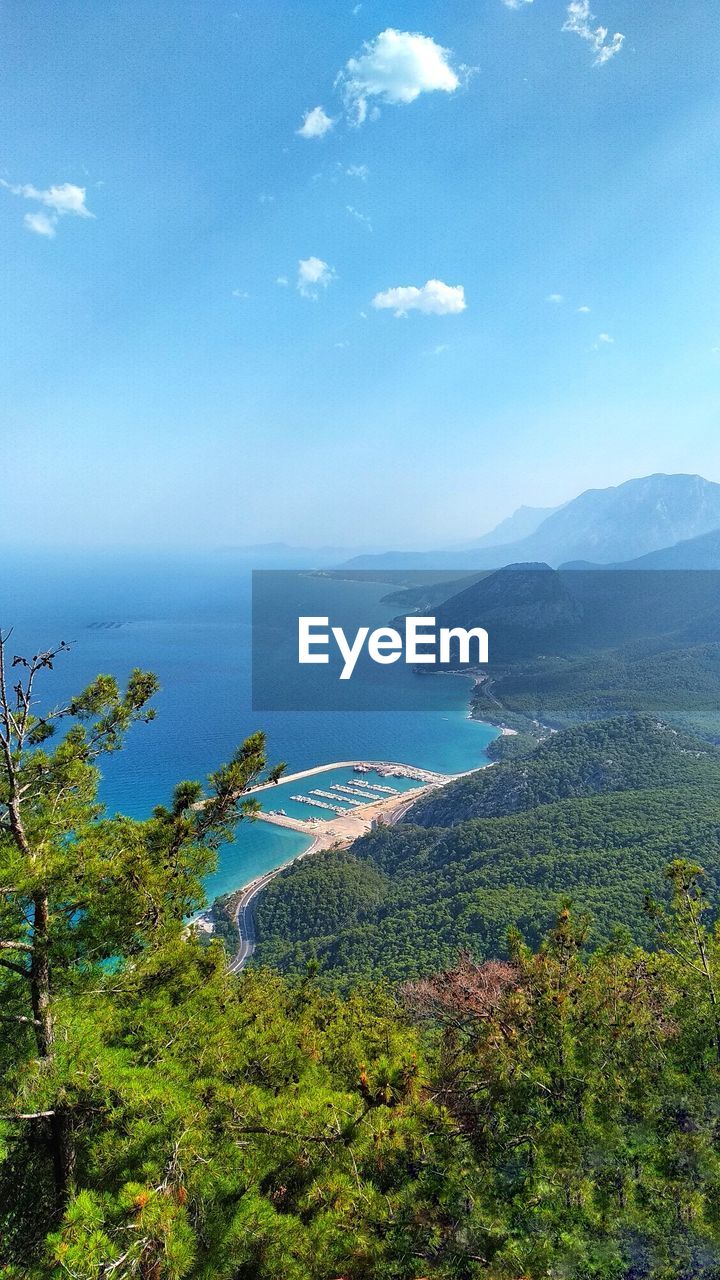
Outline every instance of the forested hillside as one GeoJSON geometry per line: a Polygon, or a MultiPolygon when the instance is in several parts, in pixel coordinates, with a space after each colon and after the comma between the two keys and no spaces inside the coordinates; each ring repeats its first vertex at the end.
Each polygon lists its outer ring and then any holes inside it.
{"type": "Polygon", "coordinates": [[[523,763],[512,761],[485,769],[441,788],[420,799],[406,815],[405,822],[428,826],[453,826],[472,817],[503,816],[562,799],[699,781],[706,776],[710,786],[720,783],[720,751],[651,717],[634,716],[578,726],[548,737],[523,763]]]}
{"type": "Polygon", "coordinates": [[[660,725],[596,726],[573,734],[563,777],[559,737],[532,757],[495,770],[501,780],[531,769],[522,812],[466,820],[453,828],[380,827],[348,853],[318,855],[272,884],[263,910],[298,939],[284,953],[269,934],[262,950],[299,974],[284,977],[267,969],[231,976],[221,944],[202,947],[185,921],[203,900],[200,879],[212,868],[216,849],[254,809],[244,792],[260,778],[272,779],[261,734],[252,735],[203,785],[185,780],[146,822],[106,814],[97,802],[98,760],[121,746],[127,730],[152,717],[153,676],[134,671],[125,690],[104,675],[71,700],[41,712],[34,689],[60,653],[18,659],[17,685],[8,691],[0,661],[0,923],[0,1276],[7,1280],[507,1280],[576,1277],[580,1280],[717,1280],[720,1251],[717,1091],[720,1078],[720,941],[703,895],[720,873],[717,753],[660,725]],[[560,903],[567,890],[596,914],[595,924],[560,903]],[[621,921],[650,949],[639,950],[626,930],[597,947],[621,921]],[[634,764],[627,744],[647,731],[650,739],[634,764]],[[569,786],[590,791],[594,779],[602,793],[557,799],[569,786]],[[430,975],[395,987],[376,980],[388,976],[430,975]],[[333,980],[353,988],[344,996],[327,989],[333,980]],[[511,925],[539,944],[533,951],[511,925]],[[688,860],[704,859],[709,876],[688,860]]]}
{"type": "Polygon", "coordinates": [[[638,713],[662,717],[687,730],[720,741],[720,645],[715,641],[660,648],[655,641],[572,657],[543,656],[496,673],[490,681],[477,687],[473,699],[473,713],[478,719],[506,723],[522,729],[537,727],[537,723],[553,727],[564,727],[578,722],[638,713]]]}
{"type": "MultiPolygon", "coordinates": [[[[720,740],[720,612],[718,604],[720,582],[716,571],[640,571],[596,568],[552,570],[544,564],[517,563],[495,572],[443,584],[433,583],[424,602],[421,587],[395,594],[395,600],[412,614],[430,608],[438,625],[450,628],[484,626],[489,634],[489,664],[482,668],[474,696],[475,717],[534,733],[542,725],[555,728],[619,715],[646,714],[662,717],[701,735],[720,740]],[[443,590],[454,591],[440,603],[436,597],[443,590]]],[[[447,667],[460,667],[456,650],[447,667]]]]}
{"type": "Polygon", "coordinates": [[[267,888],[258,908],[258,962],[300,972],[315,957],[329,984],[351,985],[358,975],[383,974],[394,981],[429,973],[452,964],[463,948],[478,959],[507,955],[507,929],[516,924],[531,941],[538,942],[566,895],[594,917],[589,939],[595,946],[619,928],[627,928],[635,939],[649,945],[651,937],[642,902],[646,889],[661,894],[663,866],[675,856],[702,860],[714,883],[720,875],[720,753],[661,724],[640,719],[579,727],[554,736],[531,757],[491,767],[453,785],[461,820],[453,825],[454,805],[447,808],[441,791],[421,802],[400,827],[378,827],[356,842],[340,866],[334,853],[319,855],[288,869],[267,888]],[[378,881],[366,892],[354,862],[385,878],[381,901],[377,901],[378,881]],[[347,911],[335,911],[342,876],[347,911]],[[447,813],[448,825],[425,825],[447,813]],[[327,901],[321,885],[326,876],[332,887],[327,901]],[[478,812],[500,816],[468,817],[478,812]]]}

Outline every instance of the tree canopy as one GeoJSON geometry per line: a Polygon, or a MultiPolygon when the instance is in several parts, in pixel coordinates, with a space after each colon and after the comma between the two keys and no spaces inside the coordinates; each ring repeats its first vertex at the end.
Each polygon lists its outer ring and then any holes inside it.
{"type": "MultiPolygon", "coordinates": [[[[535,947],[512,929],[500,958],[453,953],[445,969],[396,985],[355,979],[346,995],[327,989],[313,959],[287,978],[266,967],[231,976],[220,943],[203,947],[186,920],[203,900],[201,880],[237,821],[253,815],[247,787],[279,771],[267,768],[264,739],[255,734],[203,786],[187,781],[144,822],[106,814],[97,802],[98,760],[150,713],[155,680],[135,671],[124,690],[104,676],[66,705],[41,711],[34,690],[60,653],[5,662],[0,699],[0,848],[2,871],[0,974],[0,1275],[8,1280],[294,1280],[512,1280],[570,1276],[595,1280],[716,1280],[720,1272],[720,1168],[716,1120],[720,1073],[720,939],[706,895],[713,883],[689,856],[673,858],[654,895],[635,904],[648,932],[643,949],[624,930],[589,950],[591,920],[562,902],[535,947]]],[[[648,842],[641,806],[672,827],[655,851],[707,845],[718,821],[705,787],[689,776],[676,788],[568,799],[512,816],[471,820],[443,834],[414,825],[394,833],[404,845],[374,860],[334,854],[314,861],[314,909],[307,930],[332,926],[357,900],[376,910],[404,857],[416,875],[419,854],[440,883],[446,861],[437,841],[474,838],[478,823],[540,823],[537,840],[551,841],[564,824],[570,844],[588,822],[597,856],[613,854],[599,839],[620,800],[636,803],[636,855],[648,842]]]]}

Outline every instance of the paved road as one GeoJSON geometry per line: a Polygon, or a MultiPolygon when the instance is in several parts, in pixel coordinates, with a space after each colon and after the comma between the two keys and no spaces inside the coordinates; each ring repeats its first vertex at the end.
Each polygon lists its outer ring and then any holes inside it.
{"type": "Polygon", "coordinates": [[[238,949],[229,966],[229,972],[238,973],[253,953],[256,946],[254,913],[257,897],[282,868],[270,872],[251,883],[244,891],[238,902],[236,913],[236,920],[239,936],[239,944],[238,949]]]}

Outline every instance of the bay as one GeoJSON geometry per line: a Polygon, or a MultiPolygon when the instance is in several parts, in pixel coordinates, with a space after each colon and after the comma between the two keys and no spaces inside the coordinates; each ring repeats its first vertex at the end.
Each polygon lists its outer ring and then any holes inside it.
{"type": "MultiPolygon", "coordinates": [[[[6,554],[0,567],[0,623],[5,631],[12,625],[11,652],[30,652],[64,640],[72,646],[40,684],[37,693],[54,704],[82,687],[100,671],[124,680],[134,666],[155,671],[161,683],[155,722],[132,729],[123,752],[104,758],[101,797],[108,809],[141,818],[157,803],[167,803],[177,780],[206,777],[250,733],[262,728],[267,734],[269,761],[286,761],[288,773],[346,760],[392,761],[445,773],[457,773],[487,764],[485,749],[498,730],[468,718],[470,680],[462,677],[418,676],[403,671],[400,679],[422,681],[422,710],[252,712],[251,706],[250,635],[250,559],[233,553],[169,555],[112,552],[87,555],[52,553],[6,554]]],[[[228,891],[295,856],[310,844],[307,836],[261,822],[243,822],[234,843],[220,851],[218,868],[205,885],[209,896],[228,891]]],[[[323,588],[340,608],[375,626],[390,619],[397,610],[381,601],[389,585],[331,580],[323,588]]],[[[261,796],[264,806],[288,809],[288,783],[261,796]]]]}

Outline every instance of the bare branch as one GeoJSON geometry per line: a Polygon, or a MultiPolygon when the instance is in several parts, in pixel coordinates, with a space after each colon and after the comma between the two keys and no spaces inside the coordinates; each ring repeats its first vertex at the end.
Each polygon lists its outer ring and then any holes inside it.
{"type": "Polygon", "coordinates": [[[7,1121],[30,1121],[42,1119],[51,1118],[56,1114],[55,1110],[48,1110],[31,1113],[21,1113],[17,1112],[11,1113],[0,1113],[0,1119],[7,1121]]]}

